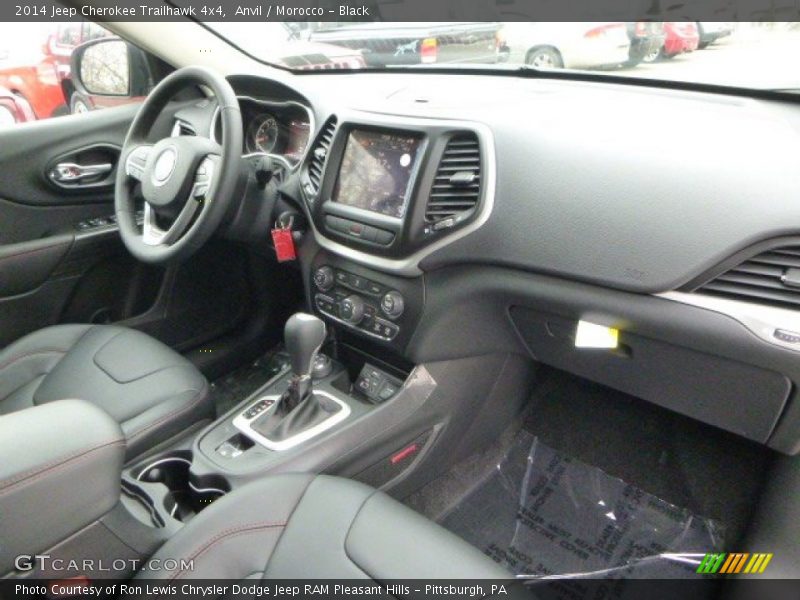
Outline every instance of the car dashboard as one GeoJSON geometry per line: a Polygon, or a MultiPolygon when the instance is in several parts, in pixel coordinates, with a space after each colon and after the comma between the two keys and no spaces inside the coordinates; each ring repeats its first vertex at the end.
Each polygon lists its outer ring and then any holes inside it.
{"type": "MultiPolygon", "coordinates": [[[[789,453],[800,449],[800,417],[795,388],[800,379],[800,328],[795,310],[800,294],[791,283],[795,265],[791,247],[800,245],[800,189],[794,157],[800,154],[800,111],[791,103],[673,89],[559,79],[457,74],[272,74],[268,77],[240,75],[229,78],[240,97],[245,135],[243,154],[264,153],[284,158],[292,175],[281,188],[281,198],[303,214],[308,228],[304,243],[311,247],[302,266],[308,306],[339,330],[413,363],[500,351],[523,354],[789,453]],[[620,330],[620,346],[614,351],[584,351],[574,346],[577,321],[587,320],[620,330]],[[691,130],[705,143],[695,144],[675,132],[691,130]],[[770,270],[759,256],[772,252],[770,270]],[[600,117],[591,107],[609,107],[600,117]]],[[[176,118],[219,136],[211,105],[178,111],[176,118]]]]}

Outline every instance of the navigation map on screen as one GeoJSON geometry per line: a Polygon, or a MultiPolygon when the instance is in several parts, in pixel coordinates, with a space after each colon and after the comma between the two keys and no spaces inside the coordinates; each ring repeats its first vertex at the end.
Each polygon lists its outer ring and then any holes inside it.
{"type": "Polygon", "coordinates": [[[403,217],[406,209],[406,200],[412,172],[415,166],[421,138],[414,136],[358,130],[352,130],[349,135],[337,181],[334,188],[332,201],[394,217],[403,217]]]}

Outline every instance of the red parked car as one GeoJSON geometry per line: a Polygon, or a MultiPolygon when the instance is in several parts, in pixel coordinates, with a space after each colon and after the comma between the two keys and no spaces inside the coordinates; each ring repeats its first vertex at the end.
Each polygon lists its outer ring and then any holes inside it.
{"type": "Polygon", "coordinates": [[[74,47],[86,41],[109,34],[101,27],[88,21],[57,24],[20,23],[13,37],[5,36],[5,45],[0,54],[0,85],[27,101],[38,120],[72,112],[71,102],[75,97],[70,75],[70,56],[74,47]]]}
{"type": "Polygon", "coordinates": [[[23,98],[15,94],[10,90],[0,86],[0,127],[8,126],[23,122],[35,120],[35,116],[28,102],[23,98]]]}
{"type": "Polygon", "coordinates": [[[698,48],[700,40],[699,31],[695,22],[666,22],[663,24],[665,37],[663,44],[660,49],[645,56],[644,62],[652,62],[659,58],[672,58],[679,54],[694,51],[698,48]]]}

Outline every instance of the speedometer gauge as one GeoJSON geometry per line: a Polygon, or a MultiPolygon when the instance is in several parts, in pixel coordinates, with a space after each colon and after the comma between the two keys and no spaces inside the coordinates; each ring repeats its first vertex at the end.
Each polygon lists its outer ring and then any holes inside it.
{"type": "Polygon", "coordinates": [[[249,151],[254,152],[259,152],[270,153],[274,151],[279,141],[280,130],[276,118],[270,114],[266,113],[258,116],[253,120],[248,128],[248,133],[247,138],[249,151]]]}

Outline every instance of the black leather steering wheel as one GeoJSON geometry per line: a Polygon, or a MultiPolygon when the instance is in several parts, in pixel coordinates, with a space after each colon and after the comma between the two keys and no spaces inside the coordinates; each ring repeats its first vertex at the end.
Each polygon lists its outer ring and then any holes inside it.
{"type": "Polygon", "coordinates": [[[159,83],[147,97],[133,121],[123,146],[115,186],[115,209],[122,241],[135,258],[148,263],[158,263],[185,258],[202,246],[219,226],[233,200],[239,178],[243,135],[240,109],[235,93],[225,78],[203,67],[186,67],[174,72],[159,83]],[[215,95],[222,127],[222,145],[205,137],[195,136],[168,137],[155,143],[148,141],[153,125],[176,93],[190,85],[207,87],[215,95]],[[142,228],[137,225],[134,190],[138,184],[145,201],[142,228]]]}

